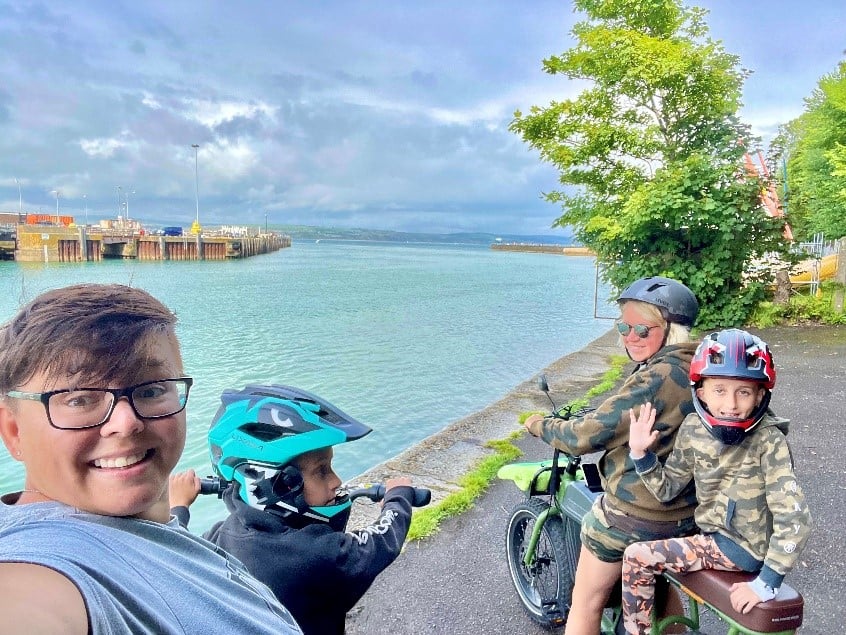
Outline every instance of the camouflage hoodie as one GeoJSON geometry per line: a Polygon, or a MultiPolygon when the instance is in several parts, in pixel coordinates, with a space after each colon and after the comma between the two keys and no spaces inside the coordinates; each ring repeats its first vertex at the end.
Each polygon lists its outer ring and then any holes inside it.
{"type": "Polygon", "coordinates": [[[641,481],[629,456],[628,440],[629,432],[629,408],[637,409],[646,402],[651,402],[658,412],[654,428],[660,432],[656,454],[662,462],[671,452],[675,435],[685,416],[694,411],[689,378],[689,365],[698,343],[683,343],[664,347],[634,371],[615,394],[586,416],[565,421],[559,419],[547,418],[532,425],[531,432],[556,448],[573,455],[580,455],[605,450],[600,468],[607,506],[640,519],[663,521],[678,521],[692,516],[696,500],[692,485],[672,502],[660,503],[641,481]]]}
{"type": "Polygon", "coordinates": [[[659,500],[671,500],[693,479],[699,503],[694,517],[703,534],[712,534],[721,550],[741,569],[752,572],[760,571],[759,578],[772,588],[778,588],[786,574],[793,568],[809,536],[811,519],[804,495],[795,478],[790,450],[785,435],[790,421],[768,415],[737,445],[724,445],[712,436],[695,412],[685,419],[677,436],[674,450],[662,468],[651,452],[635,462],[641,478],[659,500]]]}

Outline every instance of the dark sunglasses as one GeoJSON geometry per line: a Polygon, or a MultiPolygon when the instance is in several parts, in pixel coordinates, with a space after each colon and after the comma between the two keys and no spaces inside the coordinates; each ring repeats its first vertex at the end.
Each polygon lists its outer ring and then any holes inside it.
{"type": "Polygon", "coordinates": [[[628,336],[632,329],[639,338],[643,339],[648,337],[651,330],[657,328],[661,327],[657,325],[651,326],[640,324],[631,325],[622,321],[618,321],[616,324],[618,332],[624,337],[628,336]]]}

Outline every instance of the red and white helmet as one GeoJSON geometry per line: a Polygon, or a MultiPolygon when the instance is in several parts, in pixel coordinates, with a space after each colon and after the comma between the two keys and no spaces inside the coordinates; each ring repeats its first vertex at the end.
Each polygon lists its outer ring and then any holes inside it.
{"type": "Polygon", "coordinates": [[[739,443],[745,434],[753,429],[765,415],[770,402],[771,392],[776,380],[776,373],[772,355],[766,343],[759,338],[745,331],[737,329],[728,329],[712,333],[705,337],[698,347],[691,362],[689,375],[693,389],[693,401],[695,409],[711,433],[724,444],[731,445],[739,443]],[[720,377],[750,381],[761,384],[766,390],[765,395],[761,402],[747,418],[741,419],[716,417],[708,411],[706,406],[700,401],[696,393],[702,378],[720,377]]]}

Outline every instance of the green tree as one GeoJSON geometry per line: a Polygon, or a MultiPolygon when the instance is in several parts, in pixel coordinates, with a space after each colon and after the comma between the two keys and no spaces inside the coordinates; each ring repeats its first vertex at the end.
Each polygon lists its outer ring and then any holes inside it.
{"type": "Polygon", "coordinates": [[[805,112],[782,128],[779,136],[771,145],[771,153],[776,160],[787,155],[788,209],[791,223],[798,229],[796,238],[808,238],[812,233],[821,232],[830,240],[846,236],[846,62],[841,62],[836,72],[824,76],[806,102],[805,112]]]}
{"type": "Polygon", "coordinates": [[[756,176],[742,172],[743,140],[749,138],[749,129],[737,119],[742,85],[748,72],[740,68],[738,59],[709,38],[704,9],[684,7],[678,0],[574,0],[574,6],[588,18],[574,25],[575,47],[543,61],[545,71],[589,83],[577,97],[531,108],[528,114],[517,111],[510,127],[560,171],[561,189],[544,194],[548,201],[560,204],[565,211],[553,224],[572,227],[578,239],[594,250],[608,280],[619,289],[643,275],[667,275],[688,284],[703,306],[698,324],[703,327],[740,325],[763,296],[768,270],[749,277],[748,264],[769,252],[785,250],[780,221],[768,218],[759,200],[765,184],[756,176]]]}

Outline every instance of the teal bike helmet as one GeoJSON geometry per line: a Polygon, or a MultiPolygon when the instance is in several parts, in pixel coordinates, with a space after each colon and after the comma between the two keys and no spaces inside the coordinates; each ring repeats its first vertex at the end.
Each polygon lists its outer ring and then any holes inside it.
{"type": "Polygon", "coordinates": [[[213,418],[208,434],[211,463],[218,476],[238,489],[237,495],[247,504],[255,508],[278,514],[295,523],[324,522],[343,527],[349,515],[350,501],[346,495],[339,495],[332,506],[309,507],[304,500],[302,474],[293,462],[300,455],[358,439],[370,433],[371,429],[316,395],[294,387],[281,385],[249,385],[241,390],[227,389],[221,395],[222,404],[213,418]]]}

